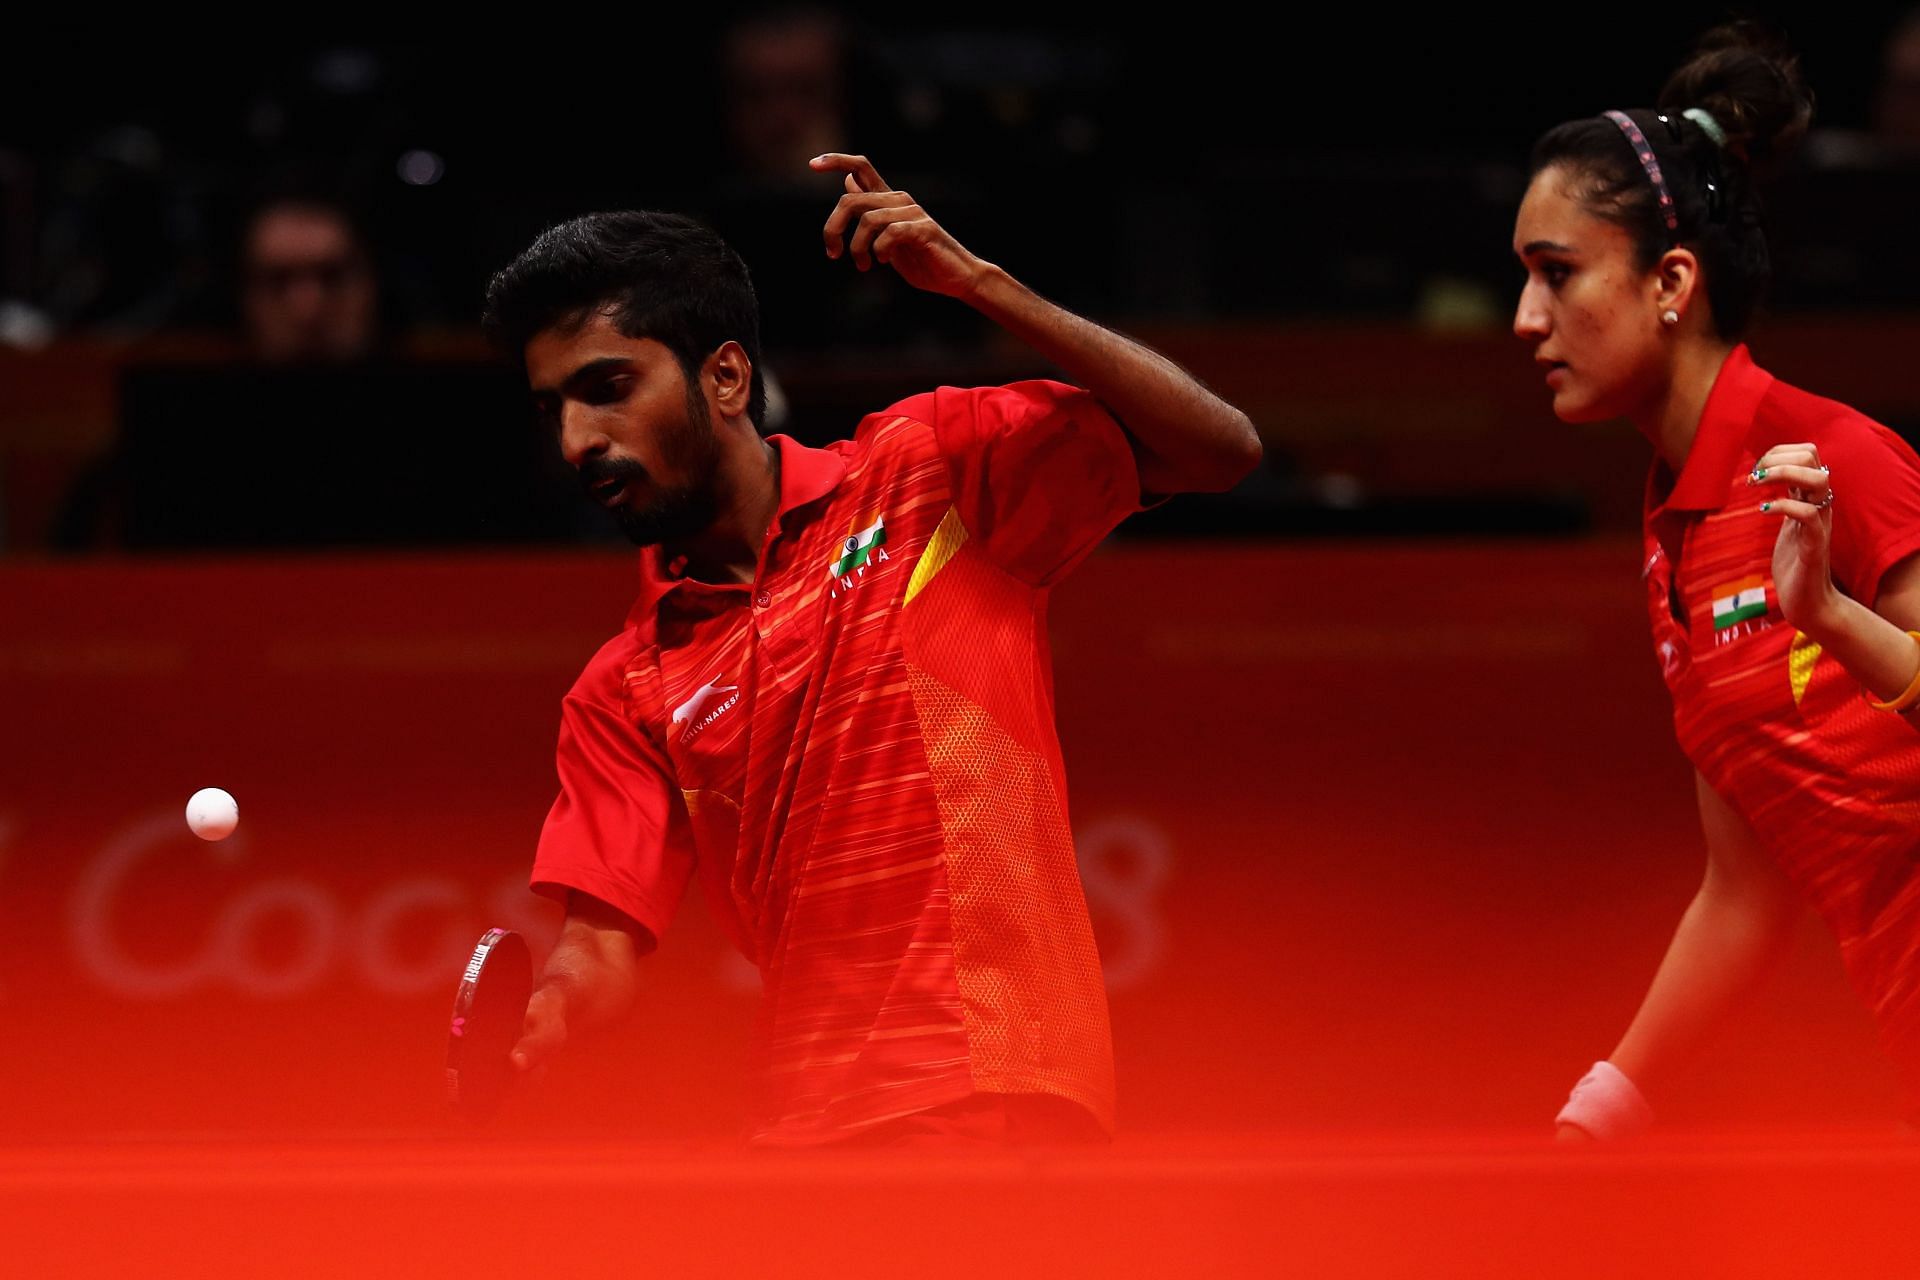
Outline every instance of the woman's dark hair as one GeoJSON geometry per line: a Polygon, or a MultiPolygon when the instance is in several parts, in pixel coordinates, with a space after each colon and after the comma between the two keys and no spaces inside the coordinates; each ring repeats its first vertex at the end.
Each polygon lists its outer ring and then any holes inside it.
{"type": "Polygon", "coordinates": [[[1780,36],[1756,24],[1742,21],[1715,28],[1702,37],[1691,57],[1666,81],[1655,108],[1627,112],[1653,149],[1674,206],[1678,227],[1669,231],[1652,182],[1620,126],[1601,116],[1563,123],[1539,138],[1532,155],[1532,173],[1558,167],[1572,175],[1574,190],[1592,212],[1624,228],[1633,239],[1640,268],[1650,270],[1669,247],[1686,246],[1700,259],[1715,331],[1729,341],[1745,335],[1771,281],[1772,272],[1757,185],[1779,169],[1812,118],[1813,96],[1801,77],[1798,57],[1780,36]],[[1718,142],[1705,125],[1682,114],[1692,108],[1707,112],[1725,136],[1718,142]]]}
{"type": "Polygon", "coordinates": [[[510,357],[521,360],[527,343],[544,330],[580,326],[596,311],[606,310],[622,335],[658,340],[675,354],[692,387],[706,358],[727,341],[738,342],[753,365],[748,413],[757,428],[764,419],[766,397],[761,369],[757,299],[745,263],[717,234],[693,218],[662,212],[634,211],[586,215],[550,228],[489,281],[482,324],[490,339],[510,357]]]}

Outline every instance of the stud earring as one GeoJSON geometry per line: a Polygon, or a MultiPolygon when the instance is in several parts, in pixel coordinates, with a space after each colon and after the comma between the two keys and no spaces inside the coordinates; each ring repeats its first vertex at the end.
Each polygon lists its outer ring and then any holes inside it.
{"type": "Polygon", "coordinates": [[[1674,310],[1671,309],[1664,311],[1661,317],[1662,321],[1669,326],[1677,324],[1680,318],[1679,314],[1674,310]]]}

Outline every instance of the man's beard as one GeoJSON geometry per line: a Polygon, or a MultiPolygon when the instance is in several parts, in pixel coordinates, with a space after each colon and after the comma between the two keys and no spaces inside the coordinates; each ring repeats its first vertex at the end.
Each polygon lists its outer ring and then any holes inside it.
{"type": "Polygon", "coordinates": [[[644,501],[631,496],[612,512],[624,533],[637,546],[643,547],[685,539],[708,528],[718,516],[719,503],[715,482],[720,452],[719,438],[696,382],[689,388],[686,419],[661,440],[661,454],[666,465],[688,477],[684,483],[663,487],[651,479],[643,466],[629,459],[594,459],[582,465],[579,475],[588,492],[610,479],[630,484],[646,480],[651,491],[644,501]]]}
{"type": "Polygon", "coordinates": [[[685,485],[656,489],[644,504],[628,501],[613,512],[623,532],[635,546],[643,547],[683,540],[701,532],[713,523],[719,507],[710,487],[685,485]]]}

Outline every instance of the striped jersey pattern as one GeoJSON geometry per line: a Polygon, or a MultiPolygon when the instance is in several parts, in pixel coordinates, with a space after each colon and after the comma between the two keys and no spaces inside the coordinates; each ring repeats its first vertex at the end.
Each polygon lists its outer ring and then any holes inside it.
{"type": "Polygon", "coordinates": [[[1739,814],[1837,936],[1850,978],[1872,1011],[1914,1103],[1920,1103],[1920,732],[1904,718],[1871,709],[1858,682],[1785,619],[1772,578],[1772,556],[1783,518],[1758,510],[1767,492],[1746,483],[1760,456],[1776,445],[1812,441],[1834,477],[1833,571],[1841,588],[1870,605],[1885,569],[1920,550],[1920,458],[1899,438],[1846,406],[1800,392],[1758,369],[1741,346],[1722,369],[1683,472],[1676,480],[1658,463],[1648,484],[1644,568],[1653,641],[1673,700],[1677,738],[1693,765],[1739,814]]]}
{"type": "Polygon", "coordinates": [[[980,1092],[1057,1094],[1113,1126],[1114,1090],[1106,997],[1070,834],[1045,629],[1047,589],[1140,502],[1136,466],[1122,430],[1084,390],[1042,382],[928,393],[864,420],[851,441],[814,451],[779,436],[782,501],[754,584],[718,587],[683,577],[649,550],[629,627],[590,662],[570,700],[597,708],[593,732],[562,717],[561,792],[535,861],[536,889],[594,892],[659,934],[688,878],[697,878],[725,931],[762,974],[752,1140],[765,1145],[815,1144],[980,1092]]]}

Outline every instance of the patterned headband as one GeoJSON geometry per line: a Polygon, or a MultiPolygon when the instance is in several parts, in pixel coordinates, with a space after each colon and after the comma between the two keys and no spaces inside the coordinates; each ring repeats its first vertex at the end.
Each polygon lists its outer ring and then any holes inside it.
{"type": "Polygon", "coordinates": [[[1676,206],[1664,180],[1660,166],[1652,147],[1641,130],[1627,114],[1610,109],[1602,114],[1618,126],[1629,142],[1650,180],[1657,196],[1663,219],[1669,235],[1677,232],[1679,224],[1676,206]]]}

